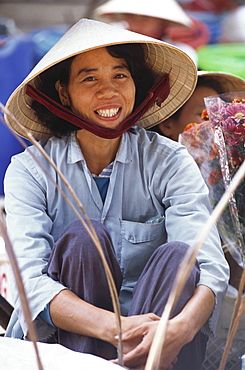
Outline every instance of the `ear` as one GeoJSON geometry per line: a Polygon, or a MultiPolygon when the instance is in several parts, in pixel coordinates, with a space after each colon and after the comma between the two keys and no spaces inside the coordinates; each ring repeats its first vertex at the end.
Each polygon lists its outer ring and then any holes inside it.
{"type": "Polygon", "coordinates": [[[175,123],[173,119],[171,117],[163,121],[158,125],[160,130],[165,137],[171,138],[172,135],[174,130],[173,131],[174,123],[175,123]]]}
{"type": "Polygon", "coordinates": [[[55,82],[55,87],[59,95],[60,100],[62,104],[62,105],[66,106],[70,106],[70,102],[69,97],[67,91],[67,89],[65,85],[61,85],[60,80],[59,80],[55,82]]]}

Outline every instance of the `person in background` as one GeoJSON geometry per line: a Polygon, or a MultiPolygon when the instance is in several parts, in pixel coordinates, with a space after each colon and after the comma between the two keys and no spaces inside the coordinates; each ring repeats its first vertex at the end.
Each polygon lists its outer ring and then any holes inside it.
{"type": "MultiPolygon", "coordinates": [[[[193,17],[201,22],[206,25],[209,31],[210,37],[209,44],[214,44],[221,43],[222,41],[223,28],[225,21],[227,15],[232,14],[235,9],[245,1],[243,0],[204,0],[177,0],[178,2],[190,17],[193,17]]],[[[230,31],[233,32],[233,30],[230,31]]]]}
{"type": "MultiPolygon", "coordinates": [[[[120,301],[125,367],[143,369],[162,313],[168,299],[177,270],[186,252],[210,217],[210,207],[207,188],[194,161],[183,146],[145,129],[165,119],[189,99],[195,87],[197,76],[194,63],[183,51],[161,41],[100,22],[83,18],[72,27],[42,59],[8,100],[7,107],[24,127],[32,133],[63,174],[81,202],[96,232],[116,286],[120,301]]],[[[89,353],[116,361],[116,348],[118,344],[116,320],[106,277],[101,259],[91,238],[73,210],[56,187],[57,183],[70,201],[75,201],[53,168],[33,145],[32,146],[12,159],[5,176],[5,199],[7,226],[19,264],[39,340],[50,341],[54,334],[59,343],[75,351],[89,353]]],[[[183,291],[171,314],[158,369],[199,370],[204,358],[208,336],[214,332],[228,283],[229,269],[223,254],[217,230],[214,226],[201,248],[183,291]]],[[[5,336],[28,339],[28,330],[17,291],[13,289],[14,310],[5,336]]],[[[18,134],[27,136],[10,117],[6,117],[7,124],[18,134]]]]}
{"type": "MultiPolygon", "coordinates": [[[[198,79],[196,87],[192,95],[188,101],[176,112],[172,116],[150,129],[175,141],[179,141],[179,136],[185,129],[188,124],[194,123],[201,124],[205,119],[203,113],[205,109],[205,105],[204,98],[209,96],[231,92],[245,91],[245,80],[237,76],[227,73],[221,72],[197,71],[198,79]]],[[[229,252],[225,252],[225,256],[230,266],[230,284],[236,288],[238,288],[239,283],[242,271],[242,269],[231,256],[229,252]]]]}
{"type": "MultiPolygon", "coordinates": [[[[197,26],[198,21],[193,21],[175,0],[168,0],[167,7],[162,0],[143,1],[139,0],[109,0],[104,3],[95,9],[94,13],[94,17],[100,20],[107,21],[123,28],[168,42],[178,47],[187,53],[197,65],[197,54],[195,48],[190,44],[179,41],[177,37],[173,40],[171,37],[172,29],[177,30],[180,28],[182,33],[190,31],[193,37],[199,40],[202,40],[201,44],[204,45],[208,43],[209,36],[202,38],[197,26]]],[[[205,28],[205,25],[201,25],[201,29],[205,28]]],[[[206,34],[202,30],[202,34],[206,34]]]]}
{"type": "Polygon", "coordinates": [[[245,81],[239,77],[228,73],[220,72],[198,71],[198,81],[195,90],[189,100],[177,111],[173,115],[156,126],[151,129],[177,142],[180,135],[189,123],[200,123],[204,121],[202,113],[205,108],[204,98],[210,96],[230,92],[241,91],[245,91],[245,81]]]}

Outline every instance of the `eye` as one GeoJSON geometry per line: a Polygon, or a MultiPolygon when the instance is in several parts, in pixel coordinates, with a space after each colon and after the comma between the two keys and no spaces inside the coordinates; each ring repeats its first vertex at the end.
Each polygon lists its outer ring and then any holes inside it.
{"type": "Polygon", "coordinates": [[[91,76],[86,77],[83,81],[95,81],[96,80],[95,77],[91,76]]]}
{"type": "Polygon", "coordinates": [[[130,76],[130,74],[124,73],[117,73],[115,77],[116,79],[121,80],[127,78],[131,77],[130,76]]]}
{"type": "Polygon", "coordinates": [[[126,78],[127,76],[126,75],[122,73],[119,73],[114,77],[118,79],[126,78]]]}

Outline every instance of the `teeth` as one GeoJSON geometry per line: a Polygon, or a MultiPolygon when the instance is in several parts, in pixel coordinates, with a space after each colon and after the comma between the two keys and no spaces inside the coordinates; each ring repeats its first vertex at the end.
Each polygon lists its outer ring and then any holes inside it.
{"type": "Polygon", "coordinates": [[[102,116],[103,117],[112,117],[118,113],[119,109],[120,108],[113,108],[115,109],[110,109],[100,110],[96,111],[98,115],[102,116]]]}

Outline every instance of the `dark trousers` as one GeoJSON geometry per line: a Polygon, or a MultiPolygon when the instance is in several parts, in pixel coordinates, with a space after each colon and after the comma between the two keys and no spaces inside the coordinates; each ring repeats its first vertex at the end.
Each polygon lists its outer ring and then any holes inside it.
{"type": "MultiPolygon", "coordinates": [[[[56,243],[49,260],[48,269],[49,276],[59,281],[84,300],[98,307],[108,310],[113,311],[112,302],[104,269],[98,252],[90,237],[79,221],[75,221],[65,231],[56,243]]],[[[149,260],[143,270],[134,290],[132,302],[128,315],[137,315],[152,312],[161,317],[173,284],[177,270],[182,259],[188,248],[186,244],[179,242],[171,242],[158,247],[149,260]]],[[[98,355],[103,357],[103,353],[110,353],[110,358],[117,358],[116,349],[110,344],[97,339],[76,334],[58,329],[58,342],[66,347],[76,351],[98,355]]],[[[178,362],[174,365],[174,370],[197,370],[201,368],[201,364],[205,356],[207,337],[199,331],[192,342],[184,346],[178,356],[178,362]]],[[[93,225],[98,236],[117,288],[119,293],[122,281],[122,276],[120,268],[116,259],[111,239],[107,230],[101,223],[93,221],[93,225]]],[[[172,313],[172,318],[178,314],[192,296],[199,279],[200,274],[197,262],[192,270],[185,287],[172,313]]]]}

